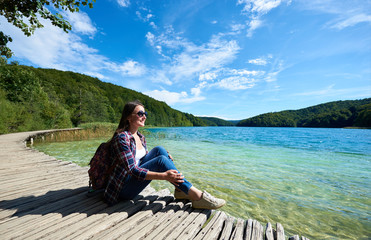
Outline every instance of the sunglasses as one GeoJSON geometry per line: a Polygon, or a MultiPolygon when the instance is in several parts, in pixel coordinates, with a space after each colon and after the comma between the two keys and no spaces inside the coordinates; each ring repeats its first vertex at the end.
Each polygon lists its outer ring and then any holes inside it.
{"type": "Polygon", "coordinates": [[[139,111],[136,113],[138,117],[143,117],[145,115],[147,118],[148,114],[147,112],[139,111]]]}

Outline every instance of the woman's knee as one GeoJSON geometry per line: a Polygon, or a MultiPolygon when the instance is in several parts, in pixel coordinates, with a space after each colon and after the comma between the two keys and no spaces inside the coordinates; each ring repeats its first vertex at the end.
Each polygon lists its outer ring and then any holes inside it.
{"type": "Polygon", "coordinates": [[[158,155],[157,153],[158,157],[159,155],[163,155],[168,157],[168,153],[166,149],[164,147],[160,146],[157,146],[153,148],[156,152],[157,150],[158,155]]]}

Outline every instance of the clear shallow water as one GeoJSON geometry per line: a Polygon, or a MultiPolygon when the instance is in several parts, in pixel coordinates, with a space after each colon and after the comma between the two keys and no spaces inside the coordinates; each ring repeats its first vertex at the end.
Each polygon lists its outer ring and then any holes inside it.
{"type": "MultiPolygon", "coordinates": [[[[371,187],[371,130],[351,129],[266,128],[207,127],[198,128],[159,128],[149,129],[150,133],[146,135],[149,148],[159,145],[164,146],[174,157],[177,167],[193,185],[225,199],[229,203],[222,209],[236,217],[257,219],[263,223],[269,222],[274,223],[279,222],[284,226],[286,235],[301,234],[312,239],[371,239],[371,233],[371,187]]],[[[87,164],[100,143],[108,139],[97,139],[87,141],[39,144],[35,147],[61,160],[73,161],[81,165],[87,164]]],[[[168,182],[154,181],[150,184],[157,189],[173,187],[168,182]]]]}

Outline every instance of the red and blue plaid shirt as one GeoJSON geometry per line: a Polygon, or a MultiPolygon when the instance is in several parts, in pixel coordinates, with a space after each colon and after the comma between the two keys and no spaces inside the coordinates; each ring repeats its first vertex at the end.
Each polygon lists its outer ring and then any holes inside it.
{"type": "MultiPolygon", "coordinates": [[[[117,164],[114,170],[109,178],[107,186],[105,190],[104,197],[108,204],[115,204],[118,200],[120,192],[124,185],[126,177],[130,175],[140,180],[144,181],[146,177],[148,170],[144,168],[140,168],[137,164],[135,160],[136,149],[136,145],[134,137],[129,131],[123,131],[114,135],[111,144],[111,149],[113,158],[113,163],[117,164]]],[[[146,143],[145,137],[138,132],[138,135],[147,153],[148,153],[146,143]]]]}

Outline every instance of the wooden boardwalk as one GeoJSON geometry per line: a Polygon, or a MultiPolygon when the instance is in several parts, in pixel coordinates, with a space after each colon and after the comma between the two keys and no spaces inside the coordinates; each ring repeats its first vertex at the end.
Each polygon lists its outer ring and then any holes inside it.
{"type": "MultiPolygon", "coordinates": [[[[109,207],[101,201],[100,196],[90,197],[86,196],[88,180],[87,167],[80,167],[72,163],[61,161],[25,146],[25,140],[34,135],[53,131],[49,130],[0,135],[0,239],[130,239],[134,240],[141,239],[246,239],[263,240],[286,239],[282,225],[278,223],[273,227],[268,223],[264,230],[263,226],[257,221],[252,219],[246,220],[233,218],[222,211],[198,210],[192,209],[190,203],[179,201],[175,201],[169,190],[156,191],[150,187],[146,188],[137,198],[131,201],[125,201],[109,207]]],[[[289,239],[300,239],[297,235],[289,239]]]]}

